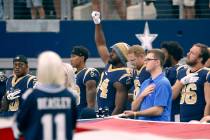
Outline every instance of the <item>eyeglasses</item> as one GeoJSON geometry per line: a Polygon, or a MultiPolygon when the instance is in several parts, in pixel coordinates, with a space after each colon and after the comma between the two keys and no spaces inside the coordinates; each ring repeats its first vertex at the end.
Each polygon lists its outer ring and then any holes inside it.
{"type": "Polygon", "coordinates": [[[144,60],[145,62],[155,60],[159,60],[155,58],[145,58],[144,60]]]}

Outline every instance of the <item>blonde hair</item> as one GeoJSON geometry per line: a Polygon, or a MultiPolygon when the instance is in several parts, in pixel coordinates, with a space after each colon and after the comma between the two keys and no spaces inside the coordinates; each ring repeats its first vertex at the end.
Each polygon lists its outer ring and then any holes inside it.
{"type": "Polygon", "coordinates": [[[143,54],[144,56],[145,54],[145,52],[143,48],[139,45],[133,45],[129,48],[128,53],[128,54],[135,53],[133,54],[137,57],[143,54]]]}
{"type": "Polygon", "coordinates": [[[46,52],[41,53],[38,58],[37,75],[38,82],[41,84],[55,84],[64,86],[65,82],[65,76],[63,67],[63,63],[62,60],[58,54],[52,51],[44,51],[46,52]]]}
{"type": "Polygon", "coordinates": [[[73,67],[69,64],[67,63],[63,63],[64,70],[65,74],[66,81],[65,82],[66,87],[71,87],[75,85],[76,85],[76,77],[75,76],[73,67]]]}
{"type": "Polygon", "coordinates": [[[80,102],[80,89],[78,85],[76,83],[76,78],[73,67],[71,65],[67,63],[63,63],[63,65],[65,76],[65,86],[71,90],[75,96],[77,100],[77,104],[81,103],[80,102]]]}

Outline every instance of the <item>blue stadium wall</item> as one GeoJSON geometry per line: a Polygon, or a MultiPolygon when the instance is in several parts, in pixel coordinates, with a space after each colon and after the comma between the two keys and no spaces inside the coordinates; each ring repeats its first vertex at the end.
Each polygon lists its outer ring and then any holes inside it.
{"type": "MultiPolygon", "coordinates": [[[[10,33],[6,32],[6,22],[0,20],[0,58],[11,58],[18,54],[23,54],[31,58],[36,58],[39,53],[46,50],[51,50],[55,51],[65,58],[69,57],[71,52],[72,46],[79,45],[83,45],[89,48],[91,57],[99,57],[97,51],[95,47],[94,36],[94,24],[90,21],[60,21],[60,32],[56,33],[23,33],[10,33]]],[[[158,34],[158,36],[153,43],[153,48],[159,48],[161,42],[168,40],[174,40],[180,42],[184,49],[186,54],[192,45],[193,44],[198,42],[203,43],[210,45],[210,20],[206,19],[207,20],[149,20],[148,22],[151,34],[152,33],[158,34]]],[[[134,44],[140,44],[139,40],[135,36],[135,34],[143,33],[144,29],[145,21],[141,20],[136,21],[104,21],[102,22],[108,47],[117,42],[124,41],[131,45],[134,44]]]]}

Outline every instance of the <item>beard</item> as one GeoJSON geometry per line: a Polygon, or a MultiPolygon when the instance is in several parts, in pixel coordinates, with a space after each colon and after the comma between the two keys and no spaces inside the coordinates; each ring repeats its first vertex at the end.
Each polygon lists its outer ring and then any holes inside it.
{"type": "Polygon", "coordinates": [[[120,59],[119,58],[115,58],[115,59],[110,58],[108,62],[108,63],[113,65],[114,66],[115,66],[120,63],[121,63],[120,59]]]}
{"type": "Polygon", "coordinates": [[[186,60],[186,64],[190,66],[191,66],[191,67],[196,65],[196,61],[192,61],[186,60]]]}
{"type": "Polygon", "coordinates": [[[113,60],[109,60],[108,63],[113,65],[114,66],[115,66],[119,63],[113,60]]]}
{"type": "Polygon", "coordinates": [[[196,65],[198,62],[198,57],[196,60],[195,58],[190,60],[189,56],[188,58],[187,56],[186,63],[186,64],[192,67],[196,65]]]}

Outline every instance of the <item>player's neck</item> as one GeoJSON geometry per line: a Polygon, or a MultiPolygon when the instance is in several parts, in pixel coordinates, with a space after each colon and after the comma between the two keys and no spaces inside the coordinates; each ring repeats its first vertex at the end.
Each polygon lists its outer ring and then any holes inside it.
{"type": "Polygon", "coordinates": [[[195,66],[191,67],[190,72],[195,72],[204,67],[204,65],[200,63],[196,64],[195,66]]]}
{"type": "Polygon", "coordinates": [[[143,64],[139,66],[138,65],[136,69],[139,71],[140,70],[141,70],[144,65],[145,64],[143,64]]]}
{"type": "Polygon", "coordinates": [[[16,79],[26,76],[24,75],[28,75],[26,74],[18,75],[14,74],[14,75],[16,79]]]}
{"type": "Polygon", "coordinates": [[[177,61],[173,59],[172,62],[172,67],[178,64],[178,61],[177,61]]]}
{"type": "Polygon", "coordinates": [[[113,69],[118,68],[127,67],[123,65],[124,64],[119,63],[116,65],[112,65],[112,67],[113,69]]]}
{"type": "Polygon", "coordinates": [[[81,66],[77,67],[77,72],[78,72],[85,68],[87,66],[85,65],[79,65],[81,66]]]}

